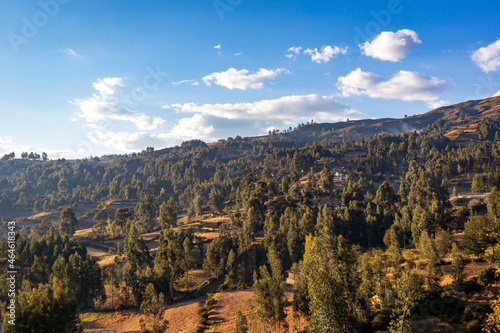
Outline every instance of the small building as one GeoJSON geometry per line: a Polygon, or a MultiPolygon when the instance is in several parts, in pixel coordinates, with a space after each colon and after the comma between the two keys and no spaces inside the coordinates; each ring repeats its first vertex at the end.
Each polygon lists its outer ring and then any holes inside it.
{"type": "Polygon", "coordinates": [[[296,276],[289,270],[285,271],[285,283],[289,285],[294,285],[296,280],[296,276]]]}

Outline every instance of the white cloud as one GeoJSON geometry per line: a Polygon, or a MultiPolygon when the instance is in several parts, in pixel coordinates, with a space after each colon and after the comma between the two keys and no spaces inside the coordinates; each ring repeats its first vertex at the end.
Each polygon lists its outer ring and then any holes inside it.
{"type": "Polygon", "coordinates": [[[67,54],[67,55],[76,56],[74,57],[79,57],[79,53],[78,55],[74,50],[70,48],[67,48],[63,50],[59,50],[59,51],[67,54]]]}
{"type": "Polygon", "coordinates": [[[35,152],[41,155],[43,151],[48,154],[48,159],[55,159],[65,157],[70,153],[69,150],[56,150],[17,144],[13,142],[12,137],[0,137],[0,159],[4,154],[8,154],[14,152],[16,156],[14,157],[20,159],[22,152],[35,152]]]}
{"type": "Polygon", "coordinates": [[[341,48],[337,46],[334,46],[324,45],[319,52],[317,48],[311,49],[307,49],[302,53],[311,55],[311,59],[313,62],[320,63],[324,62],[324,63],[328,62],[333,58],[340,54],[346,55],[348,48],[349,47],[341,48]]]}
{"type": "Polygon", "coordinates": [[[250,136],[265,134],[269,128],[282,128],[296,125],[300,122],[306,122],[312,118],[318,121],[335,121],[360,118],[362,114],[348,106],[336,102],[332,96],[311,95],[287,96],[272,100],[264,100],[247,103],[205,104],[201,105],[192,103],[167,105],[163,108],[180,113],[193,113],[194,116],[179,119],[177,125],[168,133],[159,135],[163,138],[191,139],[195,138],[215,140],[227,136],[233,136],[237,135],[250,136]]]}
{"type": "Polygon", "coordinates": [[[284,55],[288,58],[294,61],[296,60],[298,54],[299,55],[301,53],[302,47],[300,46],[297,47],[293,46],[288,49],[288,53],[289,52],[291,53],[284,55]]]}
{"type": "Polygon", "coordinates": [[[434,109],[449,105],[450,105],[450,101],[444,100],[437,100],[433,101],[429,101],[428,100],[427,105],[430,109],[434,109]]]}
{"type": "MultiPolygon", "coordinates": [[[[353,95],[366,95],[373,98],[398,99],[405,101],[422,101],[427,102],[429,106],[435,106],[439,99],[438,94],[442,92],[447,86],[447,82],[436,77],[428,76],[416,72],[404,71],[400,71],[390,79],[384,78],[374,73],[368,72],[364,72],[359,68],[346,75],[348,76],[338,78],[337,87],[341,92],[342,96],[347,97],[353,95]]],[[[447,103],[443,101],[440,103],[447,103]]]]}
{"type": "Polygon", "coordinates": [[[472,56],[472,60],[486,73],[497,71],[500,67],[500,38],[498,40],[491,44],[485,47],[482,47],[475,51],[472,56]]]}
{"type": "Polygon", "coordinates": [[[240,52],[238,52],[233,55],[237,56],[240,56],[244,53],[240,52]]]}
{"type": "Polygon", "coordinates": [[[5,144],[12,144],[12,137],[0,137],[0,144],[4,145],[5,144]]]}
{"type": "Polygon", "coordinates": [[[166,138],[174,138],[197,139],[210,139],[215,130],[214,126],[210,122],[209,117],[202,114],[196,114],[190,118],[181,118],[178,122],[170,132],[165,134],[160,134],[159,137],[166,138]]]}
{"type": "Polygon", "coordinates": [[[263,87],[264,81],[274,79],[278,74],[286,72],[288,71],[283,68],[272,70],[261,68],[256,73],[250,74],[247,69],[237,70],[234,68],[230,68],[226,71],[213,73],[204,77],[203,80],[206,85],[211,86],[213,82],[217,85],[223,86],[229,89],[238,89],[242,90],[251,89],[259,89],[263,87]]]}
{"type": "Polygon", "coordinates": [[[363,54],[370,57],[386,61],[397,62],[406,57],[411,51],[417,47],[417,45],[422,43],[422,41],[418,39],[418,35],[415,31],[407,29],[403,29],[396,32],[386,31],[382,32],[370,42],[366,42],[363,44],[358,44],[363,54]]]}
{"type": "Polygon", "coordinates": [[[113,77],[115,78],[106,77],[108,78],[98,79],[97,82],[93,82],[93,85],[96,90],[99,91],[102,96],[113,95],[116,91],[117,87],[122,87],[124,86],[123,82],[123,78],[113,77]]]}
{"type": "Polygon", "coordinates": [[[499,91],[495,93],[492,97],[500,96],[500,89],[499,91]]]}
{"type": "Polygon", "coordinates": [[[339,104],[332,96],[310,95],[305,95],[287,96],[276,99],[245,103],[207,104],[200,105],[195,103],[175,104],[164,106],[164,109],[172,109],[178,112],[195,113],[208,115],[221,118],[230,119],[277,120],[295,123],[301,119],[306,119],[315,118],[316,120],[337,121],[346,118],[346,116],[354,117],[362,115],[359,112],[345,105],[339,104]]]}
{"type": "Polygon", "coordinates": [[[96,131],[89,134],[89,138],[92,143],[105,146],[105,147],[112,148],[121,152],[128,152],[139,151],[149,146],[153,146],[158,148],[162,148],[166,146],[166,142],[153,135],[143,131],[139,132],[108,132],[96,131]]]}
{"type": "Polygon", "coordinates": [[[190,80],[183,80],[175,82],[173,82],[171,83],[175,86],[180,85],[186,83],[191,83],[193,85],[199,85],[199,83],[196,79],[192,79],[190,80]]]}
{"type": "Polygon", "coordinates": [[[94,123],[103,120],[108,119],[124,121],[129,121],[135,124],[136,127],[141,130],[152,130],[164,123],[164,119],[157,117],[153,117],[134,111],[128,109],[113,102],[105,100],[100,97],[95,96],[87,99],[75,101],[77,105],[79,105],[81,112],[80,116],[84,118],[87,122],[94,123]]]}
{"type": "Polygon", "coordinates": [[[20,157],[19,152],[24,151],[24,148],[14,144],[12,140],[12,137],[0,137],[0,158],[5,154],[12,153],[10,152],[15,152],[17,156],[15,157],[20,157]]]}
{"type": "Polygon", "coordinates": [[[290,47],[288,50],[288,52],[291,52],[296,54],[300,54],[300,53],[302,49],[302,47],[300,46],[296,47],[290,47]]]}
{"type": "Polygon", "coordinates": [[[79,116],[85,119],[88,124],[93,124],[93,126],[99,128],[97,122],[108,119],[114,120],[127,121],[134,123],[137,128],[141,130],[151,130],[156,128],[165,122],[161,117],[151,117],[145,114],[130,110],[127,107],[119,105],[111,95],[115,95],[117,87],[124,86],[122,78],[103,78],[93,83],[94,88],[101,94],[95,94],[91,97],[81,100],[75,100],[73,103],[79,106],[81,113],[79,116]]]}
{"type": "Polygon", "coordinates": [[[221,44],[217,44],[219,45],[214,46],[214,49],[221,49],[221,44]]]}

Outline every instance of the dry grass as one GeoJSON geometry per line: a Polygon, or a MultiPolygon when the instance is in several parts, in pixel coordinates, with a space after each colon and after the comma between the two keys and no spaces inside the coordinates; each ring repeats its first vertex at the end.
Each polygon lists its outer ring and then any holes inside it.
{"type": "Polygon", "coordinates": [[[204,218],[203,222],[212,223],[225,223],[230,222],[230,218],[226,216],[222,216],[220,217],[216,217],[205,219],[204,218]]]}
{"type": "Polygon", "coordinates": [[[73,236],[74,237],[79,237],[83,238],[90,237],[92,233],[92,228],[85,228],[87,229],[83,229],[77,230],[73,236]]]}
{"type": "Polygon", "coordinates": [[[194,236],[199,238],[203,240],[207,240],[211,241],[220,235],[218,231],[199,231],[201,232],[196,232],[195,231],[194,236]]]}
{"type": "MultiPolygon", "coordinates": [[[[235,331],[235,320],[236,312],[240,309],[249,321],[249,311],[248,303],[252,304],[256,322],[258,322],[256,296],[252,289],[246,289],[244,290],[232,290],[216,294],[215,296],[218,301],[210,313],[210,318],[214,323],[212,327],[212,332],[227,333],[235,331]]],[[[136,333],[140,332],[139,320],[142,315],[136,311],[122,311],[118,312],[87,316],[87,321],[82,324],[85,330],[115,330],[119,333],[136,333]]],[[[169,326],[166,332],[179,333],[193,333],[199,320],[197,310],[204,305],[207,297],[202,297],[194,300],[191,300],[169,305],[164,317],[169,321],[169,326]]],[[[285,309],[288,315],[287,320],[291,329],[290,332],[297,332],[299,328],[305,326],[300,323],[291,315],[291,305],[285,309]]],[[[287,289],[287,296],[290,301],[293,296],[291,289],[287,289]]],[[[257,324],[257,328],[259,332],[263,332],[264,328],[262,324],[257,324]]]]}
{"type": "Polygon", "coordinates": [[[51,212],[46,211],[35,214],[29,217],[29,219],[40,220],[41,220],[46,217],[51,217],[51,215],[58,214],[58,212],[51,212]]]}
{"type": "MultiPolygon", "coordinates": [[[[140,327],[139,321],[142,315],[137,311],[121,311],[117,312],[102,314],[96,317],[91,315],[88,320],[82,324],[84,330],[114,330],[118,333],[140,333],[140,327]]],[[[193,333],[198,321],[198,316],[197,311],[203,304],[206,298],[199,298],[199,299],[187,301],[175,304],[169,306],[164,316],[170,323],[166,332],[179,333],[193,333]]]]}
{"type": "Polygon", "coordinates": [[[430,319],[426,319],[418,321],[412,323],[412,331],[416,333],[454,333],[457,331],[453,327],[446,323],[441,322],[438,318],[431,318],[430,319]]]}
{"type": "Polygon", "coordinates": [[[470,263],[465,266],[464,273],[467,279],[477,275],[481,270],[491,267],[493,267],[496,265],[493,263],[488,263],[483,262],[479,263],[470,263]]]}
{"type": "Polygon", "coordinates": [[[116,256],[117,257],[116,255],[110,255],[112,256],[102,257],[100,259],[97,263],[101,268],[109,266],[114,264],[114,260],[116,256]]]}
{"type": "Polygon", "coordinates": [[[203,285],[209,283],[210,274],[201,269],[198,269],[189,271],[188,278],[188,282],[184,277],[176,283],[176,290],[183,292],[189,291],[193,291],[201,289],[203,285]]]}
{"type": "Polygon", "coordinates": [[[236,326],[235,321],[236,312],[240,310],[248,317],[249,312],[248,305],[250,301],[253,306],[255,311],[257,310],[257,306],[255,293],[250,289],[241,290],[229,291],[218,294],[218,301],[210,315],[211,320],[215,320],[213,326],[214,332],[234,332],[236,326]]]}
{"type": "Polygon", "coordinates": [[[109,255],[107,252],[97,249],[90,247],[86,247],[87,251],[88,254],[93,257],[97,257],[97,258],[109,255]]]}

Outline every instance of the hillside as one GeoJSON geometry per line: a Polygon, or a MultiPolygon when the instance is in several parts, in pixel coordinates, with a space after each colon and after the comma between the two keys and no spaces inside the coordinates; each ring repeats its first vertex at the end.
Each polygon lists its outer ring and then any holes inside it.
{"type": "MultiPolygon", "coordinates": [[[[500,285],[500,221],[500,162],[499,98],[463,103],[403,119],[380,119],[328,124],[309,123],[287,131],[254,138],[235,137],[207,144],[199,140],[188,141],[177,147],[105,159],[41,161],[8,159],[0,161],[0,220],[4,220],[1,233],[17,238],[15,267],[22,288],[16,314],[21,324],[33,326],[32,316],[55,323],[75,323],[79,317],[85,330],[114,329],[121,333],[139,332],[141,316],[150,330],[162,331],[163,319],[170,321],[172,332],[234,332],[237,323],[244,327],[247,320],[251,332],[298,332],[307,324],[316,332],[324,325],[350,325],[342,331],[383,332],[396,325],[413,326],[416,332],[425,332],[429,326],[474,333],[486,326],[493,307],[500,285]],[[47,313],[47,309],[67,308],[68,313],[47,313]]],[[[7,304],[6,293],[0,293],[0,303],[7,304]]],[[[8,262],[6,249],[1,262],[8,262]]],[[[8,249],[7,240],[0,247],[8,249]]],[[[7,281],[4,271],[0,280],[7,281]]]]}
{"type": "Polygon", "coordinates": [[[432,110],[420,115],[409,116],[403,119],[390,118],[357,120],[345,122],[331,123],[317,123],[310,125],[300,126],[289,133],[289,137],[301,143],[310,142],[326,139],[333,139],[369,137],[382,133],[394,134],[398,134],[410,131],[419,131],[432,124],[438,121],[446,121],[448,127],[445,135],[453,140],[457,139],[460,134],[467,133],[468,137],[477,139],[478,131],[477,123],[485,118],[500,119],[500,96],[479,100],[469,101],[449,106],[442,107],[432,110]]]}

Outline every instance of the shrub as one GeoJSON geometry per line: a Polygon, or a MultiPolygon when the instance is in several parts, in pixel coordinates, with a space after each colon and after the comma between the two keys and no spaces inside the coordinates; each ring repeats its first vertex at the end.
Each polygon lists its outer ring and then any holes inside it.
{"type": "Polygon", "coordinates": [[[461,286],[463,287],[463,290],[465,293],[478,292],[482,290],[483,290],[484,286],[481,284],[477,282],[476,278],[471,278],[469,279],[464,281],[461,286]]]}
{"type": "Polygon", "coordinates": [[[474,319],[470,321],[466,324],[467,332],[474,333],[482,333],[482,328],[480,323],[479,320],[475,319],[474,319]]]}
{"type": "Polygon", "coordinates": [[[390,312],[388,311],[383,311],[381,312],[376,314],[372,320],[372,329],[376,331],[377,330],[383,330],[387,328],[391,320],[390,312]]]}
{"type": "Polygon", "coordinates": [[[490,305],[481,303],[473,304],[475,303],[471,304],[470,304],[465,307],[464,312],[462,316],[462,320],[465,322],[471,321],[475,319],[481,320],[486,317],[486,315],[492,312],[490,305]]]}
{"type": "Polygon", "coordinates": [[[494,267],[490,267],[482,270],[478,273],[478,280],[486,287],[496,282],[497,280],[496,271],[497,271],[494,267]]]}

